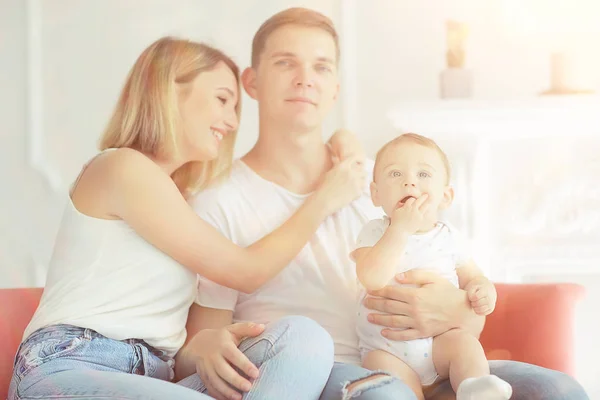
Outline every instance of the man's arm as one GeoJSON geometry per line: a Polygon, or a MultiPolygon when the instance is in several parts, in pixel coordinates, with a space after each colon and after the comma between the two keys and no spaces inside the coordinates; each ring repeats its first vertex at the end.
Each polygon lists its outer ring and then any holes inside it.
{"type": "Polygon", "coordinates": [[[435,336],[452,329],[461,328],[479,337],[485,323],[485,317],[477,315],[472,308],[466,292],[457,288],[446,279],[433,272],[421,270],[411,270],[396,278],[400,283],[420,285],[417,287],[408,287],[388,286],[371,294],[379,297],[366,297],[365,302],[366,307],[376,311],[369,318],[370,322],[389,328],[382,331],[382,335],[392,340],[398,340],[402,341],[435,336]]]}

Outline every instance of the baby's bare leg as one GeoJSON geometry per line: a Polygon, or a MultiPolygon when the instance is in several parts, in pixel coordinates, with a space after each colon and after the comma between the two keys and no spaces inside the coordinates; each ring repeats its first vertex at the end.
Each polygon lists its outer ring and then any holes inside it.
{"type": "Polygon", "coordinates": [[[364,357],[362,366],[367,369],[375,371],[380,370],[385,371],[402,380],[415,394],[418,400],[424,400],[424,397],[421,384],[420,379],[416,372],[400,359],[393,355],[383,350],[372,350],[364,357]]]}
{"type": "Polygon", "coordinates": [[[489,364],[479,340],[472,335],[456,328],[434,338],[433,343],[433,360],[438,375],[443,378],[450,378],[450,382],[457,395],[457,400],[469,399],[477,399],[498,400],[509,399],[512,393],[512,389],[508,383],[495,376],[490,376],[489,364]]]}
{"type": "Polygon", "coordinates": [[[472,335],[460,329],[454,329],[435,337],[433,341],[433,361],[438,375],[443,378],[449,378],[453,388],[456,392],[459,384],[466,378],[485,376],[490,374],[489,365],[482,347],[479,341],[472,335]]]}

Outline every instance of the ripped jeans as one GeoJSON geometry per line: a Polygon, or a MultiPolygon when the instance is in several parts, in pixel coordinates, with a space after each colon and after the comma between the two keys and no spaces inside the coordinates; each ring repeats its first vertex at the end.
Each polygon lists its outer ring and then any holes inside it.
{"type": "MultiPolygon", "coordinates": [[[[563,373],[532,365],[513,361],[489,361],[491,374],[496,375],[511,384],[513,391],[512,400],[589,400],[582,386],[571,377],[563,373]]],[[[355,386],[349,391],[347,386],[362,379],[378,374],[355,365],[340,363],[335,363],[326,386],[319,400],[416,400],[415,396],[408,386],[398,379],[379,373],[380,377],[355,386]]],[[[425,390],[426,398],[430,400],[441,400],[454,399],[455,396],[448,379],[425,390]]]]}

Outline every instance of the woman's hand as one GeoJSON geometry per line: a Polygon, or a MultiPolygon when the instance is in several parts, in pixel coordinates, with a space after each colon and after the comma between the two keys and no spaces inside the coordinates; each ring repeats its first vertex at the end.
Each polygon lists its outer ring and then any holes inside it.
{"type": "Polygon", "coordinates": [[[321,184],[315,193],[324,206],[324,212],[328,215],[335,213],[336,211],[345,206],[360,196],[364,191],[366,187],[366,178],[367,174],[363,164],[358,158],[348,158],[333,166],[326,174],[321,184]]]}

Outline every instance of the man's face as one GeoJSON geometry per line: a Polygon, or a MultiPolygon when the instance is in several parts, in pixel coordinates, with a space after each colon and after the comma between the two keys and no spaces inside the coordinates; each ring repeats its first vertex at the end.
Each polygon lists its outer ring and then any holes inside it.
{"type": "Polygon", "coordinates": [[[337,67],[336,45],[331,35],[322,29],[287,25],[272,32],[265,43],[256,72],[254,84],[255,93],[250,95],[258,100],[261,112],[280,125],[288,125],[293,131],[310,131],[319,127],[333,106],[339,90],[337,67]]]}

